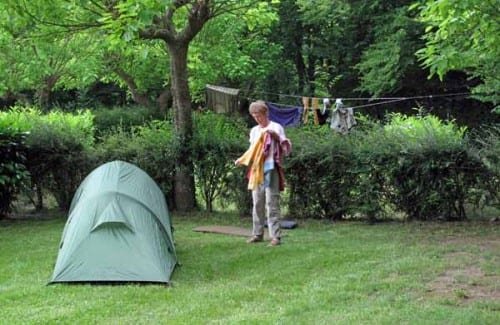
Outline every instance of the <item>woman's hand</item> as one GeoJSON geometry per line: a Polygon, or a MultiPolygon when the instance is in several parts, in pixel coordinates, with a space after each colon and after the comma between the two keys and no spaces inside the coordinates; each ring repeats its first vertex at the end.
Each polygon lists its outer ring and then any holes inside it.
{"type": "Polygon", "coordinates": [[[279,142],[280,142],[280,138],[278,134],[275,131],[271,130],[266,131],[269,133],[272,139],[273,140],[279,142]]]}

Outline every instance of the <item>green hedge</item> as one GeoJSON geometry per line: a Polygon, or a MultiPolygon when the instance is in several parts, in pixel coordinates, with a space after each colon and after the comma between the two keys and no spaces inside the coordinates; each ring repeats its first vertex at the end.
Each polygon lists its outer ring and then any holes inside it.
{"type": "Polygon", "coordinates": [[[168,202],[169,206],[173,206],[174,202],[173,191],[173,185],[175,170],[175,163],[179,148],[178,143],[174,135],[172,122],[155,120],[141,126],[135,126],[128,129],[118,127],[100,138],[95,148],[95,157],[99,164],[115,160],[121,160],[133,163],[150,175],[157,183],[165,194],[168,202]]]}
{"type": "Polygon", "coordinates": [[[129,130],[134,127],[141,126],[153,120],[159,118],[158,114],[149,108],[135,106],[131,107],[120,107],[108,108],[104,107],[93,109],[92,113],[94,116],[94,124],[96,132],[98,136],[106,133],[118,127],[123,130],[129,130]]]}
{"type": "Polygon", "coordinates": [[[326,218],[339,219],[350,210],[352,198],[351,193],[355,180],[352,176],[353,151],[349,138],[338,136],[326,127],[313,129],[307,128],[287,130],[287,136],[291,139],[293,147],[292,154],[285,161],[286,182],[288,186],[288,210],[294,212],[290,217],[307,218],[326,218]]]}
{"type": "Polygon", "coordinates": [[[29,175],[25,166],[25,154],[26,150],[25,145],[26,133],[16,128],[10,123],[3,119],[3,113],[0,111],[0,219],[7,217],[12,209],[12,204],[15,200],[17,195],[21,190],[27,180],[29,175]]]}
{"type": "Polygon", "coordinates": [[[487,177],[484,176],[483,191],[480,191],[476,197],[476,203],[479,205],[489,205],[500,209],[500,129],[500,125],[493,125],[481,129],[474,133],[474,143],[473,152],[481,161],[486,168],[488,173],[487,177]]]}
{"type": "MultiPolygon", "coordinates": [[[[331,218],[361,217],[371,219],[394,218],[394,212],[416,220],[457,220],[466,218],[465,206],[470,203],[498,204],[500,161],[500,128],[494,127],[474,136],[474,142],[464,128],[459,128],[452,122],[444,122],[432,116],[417,116],[391,115],[384,125],[361,118],[358,126],[347,135],[339,135],[326,127],[309,126],[285,130],[293,143],[292,155],[284,160],[288,185],[283,206],[293,218],[331,218]]],[[[43,207],[42,189],[48,190],[55,196],[60,207],[65,210],[69,205],[74,192],[82,180],[93,168],[112,160],[128,161],[142,168],[155,180],[166,195],[169,206],[174,207],[173,189],[176,161],[180,151],[172,123],[167,120],[153,120],[141,126],[114,126],[96,139],[93,115],[88,110],[69,115],[56,111],[44,115],[35,109],[15,108],[2,114],[0,121],[4,131],[9,126],[20,132],[28,130],[25,165],[31,176],[33,196],[38,198],[39,207],[43,207]]],[[[198,199],[203,201],[207,210],[212,212],[215,202],[236,207],[240,214],[248,215],[251,205],[251,198],[246,187],[245,168],[235,168],[233,161],[248,148],[248,129],[243,122],[233,118],[208,112],[195,112],[194,118],[193,146],[183,151],[191,155],[198,199]]],[[[8,179],[22,179],[26,174],[20,162],[4,154],[0,180],[9,163],[17,170],[8,179]]],[[[13,198],[21,183],[16,180],[11,192],[13,198]]]]}
{"type": "Polygon", "coordinates": [[[242,121],[237,120],[233,117],[208,112],[197,112],[194,116],[194,131],[192,153],[193,157],[196,185],[199,197],[204,201],[206,210],[212,212],[214,202],[217,198],[222,203],[236,203],[237,209],[243,214],[248,205],[245,198],[249,194],[242,191],[242,184],[246,185],[243,171],[236,168],[234,162],[248,147],[248,132],[242,121]]]}
{"type": "Polygon", "coordinates": [[[35,108],[15,107],[4,113],[4,119],[19,129],[30,130],[26,140],[26,144],[28,148],[26,152],[26,165],[31,177],[31,189],[28,193],[38,209],[43,208],[43,191],[48,190],[54,195],[60,208],[65,210],[69,207],[73,194],[83,178],[93,166],[88,156],[94,144],[94,138],[93,115],[88,111],[81,111],[74,114],[70,114],[59,111],[53,111],[46,114],[35,108]]]}
{"type": "MultiPolygon", "coordinates": [[[[473,201],[474,194],[495,193],[498,189],[484,184],[491,183],[491,178],[494,173],[475,152],[463,128],[459,128],[452,122],[444,122],[433,116],[414,116],[392,115],[385,124],[372,123],[370,127],[356,130],[345,136],[325,132],[313,133],[297,129],[297,135],[293,135],[295,151],[287,162],[287,170],[290,183],[289,207],[295,217],[338,218],[348,216],[362,216],[372,220],[383,218],[394,218],[394,213],[401,212],[409,219],[425,220],[432,219],[460,220],[466,218],[465,205],[473,201]]],[[[492,141],[484,148],[492,148],[492,141]]],[[[490,152],[489,157],[495,156],[490,152]]]]}

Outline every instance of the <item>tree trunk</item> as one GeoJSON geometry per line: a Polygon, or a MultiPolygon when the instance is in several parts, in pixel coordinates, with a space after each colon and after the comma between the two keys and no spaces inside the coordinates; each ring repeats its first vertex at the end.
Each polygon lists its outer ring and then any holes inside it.
{"type": "Polygon", "coordinates": [[[294,47],[293,52],[294,50],[294,61],[297,74],[298,78],[298,89],[299,93],[304,93],[305,84],[306,80],[306,67],[304,61],[302,50],[303,46],[303,34],[298,34],[300,35],[295,35],[293,39],[294,47]]]}
{"type": "Polygon", "coordinates": [[[193,130],[191,101],[188,84],[187,61],[188,47],[188,43],[176,42],[172,44],[167,43],[167,47],[170,55],[171,61],[170,65],[172,81],[171,90],[172,90],[174,115],[176,132],[180,142],[180,148],[175,175],[174,194],[176,209],[185,212],[192,210],[195,206],[194,170],[192,158],[190,152],[193,130]]]}
{"type": "Polygon", "coordinates": [[[50,89],[48,89],[45,85],[37,91],[36,96],[36,101],[39,106],[44,109],[48,108],[48,104],[50,96],[50,89]]]}
{"type": "Polygon", "coordinates": [[[168,107],[172,105],[172,95],[171,90],[167,88],[159,95],[157,99],[157,103],[158,111],[163,114],[167,112],[168,107]]]}
{"type": "Polygon", "coordinates": [[[52,90],[59,79],[59,75],[55,74],[49,76],[44,79],[44,82],[40,89],[38,90],[36,94],[37,102],[42,108],[48,108],[50,97],[52,90]]]}
{"type": "Polygon", "coordinates": [[[133,77],[126,72],[122,69],[118,67],[114,69],[114,72],[126,83],[128,88],[131,92],[132,98],[136,103],[144,107],[151,107],[151,102],[147,96],[147,95],[143,94],[138,91],[137,85],[133,77]]]}
{"type": "Polygon", "coordinates": [[[312,96],[316,95],[315,94],[315,74],[316,58],[314,55],[310,54],[307,59],[308,65],[306,69],[308,86],[308,93],[312,96]]]}
{"type": "Polygon", "coordinates": [[[38,211],[42,211],[44,207],[43,195],[43,191],[40,185],[37,184],[36,187],[36,193],[35,206],[35,210],[38,211]]]}

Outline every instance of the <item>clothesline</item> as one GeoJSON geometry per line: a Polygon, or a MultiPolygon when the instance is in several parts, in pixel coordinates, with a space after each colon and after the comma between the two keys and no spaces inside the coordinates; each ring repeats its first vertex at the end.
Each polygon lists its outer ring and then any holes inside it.
{"type": "MultiPolygon", "coordinates": [[[[420,96],[402,97],[391,97],[361,98],[363,97],[357,98],[348,97],[346,98],[335,98],[338,99],[351,101],[354,100],[385,100],[382,102],[352,106],[348,106],[351,108],[361,108],[393,103],[408,100],[421,99],[425,98],[430,99],[444,97],[448,97],[469,95],[469,93],[454,93],[452,94],[425,95],[420,96]]],[[[295,107],[298,105],[290,105],[278,103],[268,101],[266,102],[284,107],[295,107]]],[[[273,94],[286,97],[303,98],[304,96],[289,95],[283,94],[273,94]]],[[[248,100],[252,101],[257,99],[253,98],[247,97],[248,100]]],[[[259,92],[265,94],[272,94],[274,93],[259,92]]],[[[324,97],[330,100],[333,98],[324,97]]],[[[309,97],[312,98],[320,98],[318,97],[309,97]]]]}
{"type": "Polygon", "coordinates": [[[332,98],[328,97],[308,96],[295,95],[278,93],[274,93],[261,91],[258,91],[253,93],[278,96],[282,97],[299,98],[307,97],[314,98],[326,98],[336,100],[334,99],[340,98],[343,100],[355,101],[356,100],[364,101],[385,100],[407,100],[428,98],[429,99],[435,98],[444,97],[460,96],[469,95],[469,92],[465,92],[446,94],[438,94],[424,95],[414,96],[406,97],[408,96],[400,97],[342,97],[332,98]]]}
{"type": "Polygon", "coordinates": [[[238,89],[234,89],[208,85],[206,86],[208,106],[213,108],[219,112],[231,112],[234,107],[238,107],[242,104],[241,100],[255,101],[259,99],[265,100],[268,104],[270,119],[280,123],[284,126],[296,126],[308,123],[309,115],[312,115],[315,126],[324,124],[330,121],[330,128],[340,133],[345,134],[357,123],[354,117],[354,109],[371,107],[381,105],[411,100],[426,99],[460,96],[467,96],[470,94],[466,92],[443,94],[437,94],[401,97],[377,97],[365,98],[339,97],[335,98],[329,97],[313,97],[274,93],[261,91],[255,92],[247,92],[247,95],[264,94],[278,96],[278,101],[287,97],[298,99],[295,104],[278,103],[267,100],[269,98],[254,98],[246,96],[238,89]],[[362,103],[352,106],[344,104],[344,101],[368,101],[368,103],[362,103]],[[322,103],[318,102],[322,98],[322,103]]]}

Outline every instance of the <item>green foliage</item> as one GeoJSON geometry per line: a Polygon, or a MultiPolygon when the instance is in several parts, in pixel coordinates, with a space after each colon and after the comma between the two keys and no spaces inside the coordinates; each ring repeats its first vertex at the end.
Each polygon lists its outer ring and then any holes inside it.
{"type": "MultiPolygon", "coordinates": [[[[383,218],[394,218],[394,212],[403,213],[408,219],[427,220],[445,219],[450,220],[466,219],[465,204],[475,202],[477,195],[489,195],[494,197],[498,196],[498,179],[481,159],[466,136],[466,129],[458,127],[452,122],[444,122],[433,116],[406,116],[394,113],[384,125],[363,121],[363,129],[358,129],[343,137],[333,133],[327,128],[311,129],[303,128],[288,132],[294,143],[294,152],[287,162],[287,176],[290,185],[289,208],[294,217],[311,217],[337,219],[346,216],[363,216],[372,221],[383,218]]],[[[482,152],[483,160],[495,156],[497,145],[493,144],[498,137],[485,138],[486,143],[482,152]]]]}
{"type": "Polygon", "coordinates": [[[376,159],[371,162],[370,174],[368,182],[372,184],[380,184],[376,190],[379,194],[379,202],[390,204],[398,210],[404,212],[409,219],[444,219],[448,220],[465,218],[465,204],[472,189],[481,185],[481,178],[484,169],[482,165],[469,151],[468,143],[464,136],[465,128],[459,128],[452,122],[443,122],[433,116],[415,116],[411,117],[395,114],[390,119],[381,132],[377,132],[376,139],[370,140],[373,144],[377,143],[376,159]]]}
{"type": "Polygon", "coordinates": [[[261,1],[257,8],[251,8],[240,15],[223,15],[215,18],[209,22],[195,39],[190,47],[188,65],[190,76],[190,85],[195,101],[203,101],[206,84],[223,84],[242,88],[249,84],[264,82],[266,76],[270,74],[279,56],[279,46],[269,42],[266,37],[270,32],[270,28],[278,19],[274,9],[267,3],[261,1]]]}
{"type": "Polygon", "coordinates": [[[88,42],[92,39],[98,39],[92,33],[83,34],[63,33],[59,26],[41,24],[45,17],[59,14],[68,18],[61,3],[52,4],[50,10],[45,10],[35,1],[21,5],[16,1],[5,0],[0,5],[0,20],[4,23],[0,23],[0,64],[2,76],[0,80],[0,95],[17,95],[22,91],[29,89],[35,91],[35,98],[38,104],[43,106],[47,105],[52,91],[56,89],[72,89],[78,87],[84,87],[95,81],[97,72],[100,66],[98,58],[100,53],[98,41],[88,42]],[[34,14],[36,12],[37,19],[33,20],[34,14]]]}
{"type": "Polygon", "coordinates": [[[402,88],[409,71],[415,68],[416,60],[414,53],[421,45],[418,40],[422,31],[420,24],[415,23],[407,14],[407,7],[402,7],[377,17],[379,23],[375,27],[375,40],[363,53],[361,60],[355,67],[360,72],[361,82],[357,90],[365,91],[376,97],[386,93],[392,93],[402,88]]]}
{"type": "Polygon", "coordinates": [[[356,208],[355,212],[367,217],[371,221],[388,217],[385,212],[392,207],[388,206],[388,202],[384,194],[385,185],[388,181],[386,172],[387,166],[391,162],[390,158],[394,153],[394,149],[386,137],[379,123],[371,125],[369,129],[359,133],[353,140],[353,149],[355,158],[352,162],[352,174],[357,180],[356,184],[351,192],[353,204],[356,208]]]}
{"type": "Polygon", "coordinates": [[[498,77],[500,70],[500,63],[498,59],[500,55],[500,15],[498,9],[499,1],[468,0],[463,1],[446,0],[442,1],[426,1],[422,4],[417,4],[413,7],[419,8],[421,21],[427,25],[425,37],[426,46],[417,52],[424,66],[430,69],[431,76],[436,74],[442,79],[447,72],[455,70],[467,71],[472,77],[481,79],[482,83],[473,90],[477,98],[498,105],[500,99],[498,91],[500,84],[498,77]]]}
{"type": "Polygon", "coordinates": [[[194,165],[195,178],[200,195],[205,202],[206,210],[210,212],[213,210],[213,203],[215,199],[220,198],[227,200],[231,197],[238,197],[241,187],[238,183],[245,183],[244,179],[235,179],[234,175],[240,175],[235,166],[234,162],[238,156],[242,154],[248,147],[247,131],[242,122],[221,114],[216,114],[208,111],[195,114],[194,123],[195,129],[192,150],[194,165]]]}
{"type": "Polygon", "coordinates": [[[6,125],[2,114],[0,114],[0,219],[4,218],[11,212],[12,204],[15,200],[17,195],[25,184],[29,176],[24,164],[26,160],[25,153],[25,145],[26,133],[20,131],[14,127],[6,125]]]}
{"type": "Polygon", "coordinates": [[[353,187],[355,179],[351,176],[351,165],[353,158],[353,152],[349,138],[334,134],[326,127],[319,129],[302,130],[294,129],[287,130],[287,134],[293,144],[293,154],[285,160],[286,165],[286,180],[289,187],[288,210],[291,211],[293,217],[302,218],[306,217],[319,218],[339,219],[349,210],[351,203],[351,197],[350,192],[353,187]]]}
{"type": "Polygon", "coordinates": [[[74,114],[70,114],[59,111],[53,111],[47,114],[42,114],[40,110],[33,108],[14,107],[10,110],[2,113],[4,119],[12,121],[17,128],[30,131],[25,141],[28,148],[26,152],[26,166],[31,176],[32,189],[37,193],[37,208],[43,208],[42,197],[41,193],[43,188],[49,190],[55,197],[60,208],[64,209],[68,208],[75,190],[90,168],[87,155],[94,143],[93,115],[88,111],[81,111],[74,114]]]}
{"type": "Polygon", "coordinates": [[[495,175],[500,176],[500,125],[496,125],[492,126],[486,127],[476,134],[475,140],[478,146],[479,150],[479,154],[482,158],[485,164],[495,175]]]}
{"type": "Polygon", "coordinates": [[[46,114],[41,114],[37,111],[29,110],[24,113],[27,118],[31,119],[32,124],[31,133],[27,143],[31,147],[39,147],[47,150],[62,151],[66,152],[75,151],[79,151],[91,148],[94,143],[94,133],[93,116],[90,111],[80,111],[73,114],[66,113],[59,111],[52,111],[46,114]]]}
{"type": "Polygon", "coordinates": [[[392,139],[392,143],[397,145],[399,151],[403,153],[414,151],[412,152],[424,151],[429,148],[462,148],[464,143],[465,127],[458,127],[454,122],[444,122],[437,117],[432,115],[422,116],[408,116],[401,114],[392,114],[388,116],[389,120],[384,127],[384,133],[388,139],[392,139]]]}
{"type": "Polygon", "coordinates": [[[103,71],[100,80],[106,82],[111,82],[117,84],[124,89],[128,89],[131,96],[135,100],[132,92],[139,96],[143,96],[152,102],[158,97],[160,93],[169,87],[170,83],[170,77],[168,73],[170,66],[170,61],[169,57],[165,51],[163,42],[157,41],[145,42],[134,40],[132,41],[118,43],[111,49],[104,51],[102,60],[104,65],[103,71]]]}
{"type": "Polygon", "coordinates": [[[289,7],[298,6],[300,10],[284,10],[280,21],[289,24],[278,41],[283,44],[283,56],[295,63],[299,79],[299,87],[298,91],[320,96],[342,93],[345,96],[359,92],[367,92],[373,96],[398,91],[414,76],[412,72],[418,68],[413,52],[419,48],[418,44],[422,30],[417,22],[413,21],[406,10],[411,0],[394,1],[390,2],[381,0],[366,2],[361,1],[325,0],[312,1],[302,0],[282,1],[289,7]],[[304,89],[300,89],[301,79],[306,83],[304,89]]]}
{"type": "Polygon", "coordinates": [[[103,107],[92,110],[92,114],[94,115],[94,127],[98,136],[110,131],[114,128],[119,127],[122,129],[127,130],[134,126],[138,126],[142,125],[158,116],[149,108],[141,107],[123,107],[105,108],[103,107]]]}
{"type": "Polygon", "coordinates": [[[484,128],[474,134],[474,142],[478,157],[482,161],[488,172],[488,177],[483,182],[485,191],[481,192],[481,198],[484,202],[479,202],[479,204],[487,204],[494,205],[500,209],[500,130],[500,126],[497,125],[484,128]]]}
{"type": "Polygon", "coordinates": [[[154,120],[147,123],[143,126],[134,126],[129,129],[118,127],[112,130],[101,137],[95,148],[95,156],[99,164],[115,160],[122,160],[135,164],[155,180],[165,194],[170,207],[173,203],[173,185],[176,160],[175,160],[178,155],[178,143],[174,134],[173,126],[170,122],[163,120],[154,120]]]}

